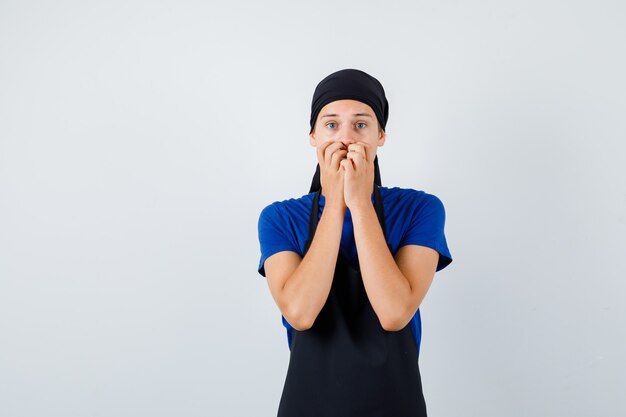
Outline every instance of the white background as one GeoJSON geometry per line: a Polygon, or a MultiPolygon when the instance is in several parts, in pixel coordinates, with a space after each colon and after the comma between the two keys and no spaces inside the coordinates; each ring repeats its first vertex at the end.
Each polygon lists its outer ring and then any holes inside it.
{"type": "Polygon", "coordinates": [[[308,140],[310,102],[315,85],[329,73],[345,68],[363,69],[383,82],[390,105],[387,144],[378,150],[383,185],[416,188],[439,196],[446,209],[446,238],[455,261],[437,275],[422,306],[423,330],[420,363],[429,416],[535,416],[602,417],[626,415],[626,309],[624,305],[626,238],[626,56],[626,7],[622,1],[377,1],[259,2],[155,1],[4,1],[0,2],[0,415],[4,417],[77,416],[273,416],[276,412],[289,359],[286,334],[264,278],[258,274],[257,216],[266,204],[307,193],[317,161],[308,140]]]}

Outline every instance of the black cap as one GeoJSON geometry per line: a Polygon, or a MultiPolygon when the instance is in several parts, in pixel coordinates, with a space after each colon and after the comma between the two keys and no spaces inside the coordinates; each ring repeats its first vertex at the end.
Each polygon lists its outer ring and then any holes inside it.
{"type": "Polygon", "coordinates": [[[354,69],[343,69],[329,75],[319,82],[314,92],[311,107],[310,127],[312,132],[318,115],[321,109],[327,104],[336,100],[349,99],[360,101],[370,106],[374,112],[383,130],[385,129],[388,118],[389,110],[389,105],[382,85],[377,79],[366,73],[360,70],[354,69]]]}

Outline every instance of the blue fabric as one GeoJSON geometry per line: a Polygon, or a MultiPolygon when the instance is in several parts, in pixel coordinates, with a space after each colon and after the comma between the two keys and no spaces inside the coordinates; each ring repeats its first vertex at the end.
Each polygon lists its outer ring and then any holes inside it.
{"type": "MultiPolygon", "coordinates": [[[[386,221],[387,240],[394,255],[400,247],[411,244],[429,247],[439,252],[439,259],[436,271],[440,271],[453,261],[448,248],[444,232],[445,218],[445,209],[440,199],[432,194],[408,188],[392,187],[380,187],[386,221]]],[[[265,277],[264,263],[266,259],[276,253],[287,250],[295,252],[303,256],[305,242],[308,236],[308,225],[312,201],[315,193],[309,193],[301,197],[275,202],[265,207],[261,212],[258,223],[258,231],[261,253],[258,271],[261,276],[265,277]]],[[[344,223],[340,246],[341,253],[352,263],[356,264],[357,252],[350,210],[347,208],[344,223]]],[[[421,342],[421,318],[419,308],[409,324],[414,333],[418,350],[421,342]]],[[[288,345],[291,350],[292,327],[281,314],[283,324],[287,330],[288,345]]],[[[321,194],[319,201],[320,217],[324,207],[325,199],[321,194]]],[[[372,204],[375,197],[372,192],[372,204]]]]}

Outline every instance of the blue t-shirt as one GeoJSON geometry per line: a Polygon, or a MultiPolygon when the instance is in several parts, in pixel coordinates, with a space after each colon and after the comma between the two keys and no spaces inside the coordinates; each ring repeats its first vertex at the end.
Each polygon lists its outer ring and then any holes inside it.
{"type": "MultiPolygon", "coordinates": [[[[434,195],[413,189],[394,187],[390,188],[381,186],[380,190],[384,209],[387,240],[394,255],[400,247],[411,244],[429,247],[439,252],[439,260],[435,271],[440,271],[453,261],[444,235],[445,209],[440,199],[434,195]]],[[[308,225],[314,193],[309,193],[301,197],[274,202],[263,209],[259,217],[258,231],[261,253],[258,271],[265,278],[264,261],[275,253],[288,250],[303,256],[305,243],[308,237],[308,225]]],[[[340,246],[340,250],[349,262],[356,263],[357,252],[350,210],[346,209],[340,246]]],[[[421,321],[419,308],[409,324],[415,336],[418,352],[421,339],[421,321]]],[[[293,328],[281,314],[283,324],[287,330],[288,345],[290,350],[293,328]]],[[[319,196],[319,218],[323,211],[325,200],[324,195],[319,196]]],[[[372,192],[372,204],[375,196],[372,192]]]]}

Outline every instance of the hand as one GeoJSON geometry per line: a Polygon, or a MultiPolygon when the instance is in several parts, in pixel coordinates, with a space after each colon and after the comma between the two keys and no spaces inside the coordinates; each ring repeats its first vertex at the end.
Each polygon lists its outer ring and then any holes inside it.
{"type": "Polygon", "coordinates": [[[326,207],[335,206],[345,210],[347,207],[344,197],[344,170],[340,168],[340,162],[346,158],[347,150],[345,146],[342,142],[335,142],[329,140],[317,148],[317,157],[320,168],[320,180],[326,201],[325,203],[326,207]]]}
{"type": "Polygon", "coordinates": [[[371,196],[373,192],[374,178],[374,152],[366,143],[352,143],[348,147],[347,159],[341,161],[340,166],[345,173],[344,188],[344,198],[347,206],[352,210],[371,205],[371,196]]]}

